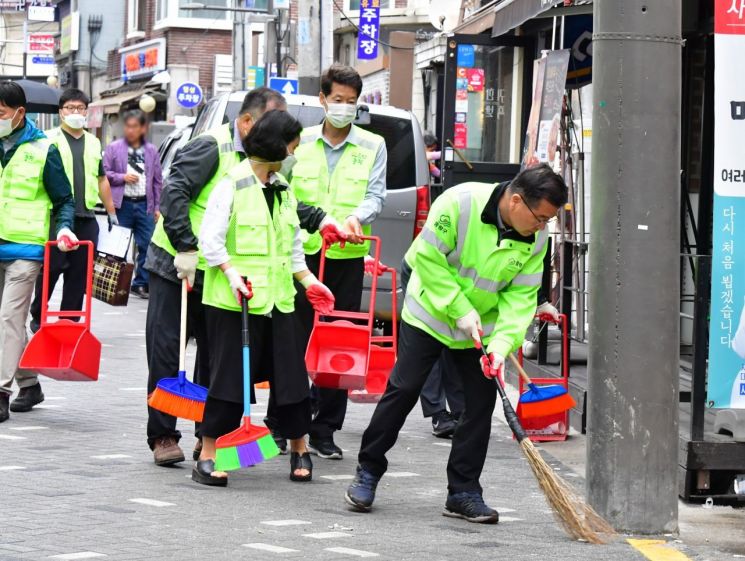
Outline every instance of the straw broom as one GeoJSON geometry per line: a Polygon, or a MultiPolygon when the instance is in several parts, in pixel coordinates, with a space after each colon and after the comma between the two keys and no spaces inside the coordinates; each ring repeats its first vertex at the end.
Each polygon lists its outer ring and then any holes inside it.
{"type": "MultiPolygon", "coordinates": [[[[607,538],[615,534],[614,529],[581,498],[544,460],[521,425],[516,413],[507,396],[504,388],[498,377],[495,377],[498,392],[502,402],[506,420],[520,446],[527,461],[556,518],[568,535],[574,539],[581,540],[596,544],[607,543],[607,538]]],[[[486,352],[482,344],[481,349],[484,356],[489,360],[486,352]]]]}

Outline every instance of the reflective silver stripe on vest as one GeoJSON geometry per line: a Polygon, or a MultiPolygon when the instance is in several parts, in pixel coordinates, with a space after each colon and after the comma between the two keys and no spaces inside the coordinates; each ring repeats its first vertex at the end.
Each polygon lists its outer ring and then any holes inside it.
{"type": "Polygon", "coordinates": [[[537,235],[537,239],[535,243],[535,247],[533,251],[533,255],[538,255],[543,249],[547,242],[549,235],[547,229],[543,228],[545,229],[539,231],[537,235]]]}
{"type": "Polygon", "coordinates": [[[542,271],[537,273],[529,274],[519,274],[512,280],[512,284],[516,285],[532,287],[541,285],[543,275],[542,271]]]}
{"type": "Polygon", "coordinates": [[[218,148],[220,153],[227,153],[232,152],[235,150],[234,143],[222,143],[224,144],[220,144],[218,148]]]}
{"type": "Polygon", "coordinates": [[[509,284],[504,281],[498,281],[492,280],[479,276],[476,270],[477,269],[460,266],[458,268],[458,272],[461,277],[469,279],[474,283],[474,287],[490,292],[495,292],[500,290],[509,284]]]}
{"type": "Polygon", "coordinates": [[[472,197],[470,191],[463,191],[458,195],[459,211],[458,227],[456,245],[453,251],[449,254],[447,259],[449,264],[455,267],[459,267],[460,256],[465,245],[470,219],[472,197]]]}
{"type": "Polygon", "coordinates": [[[419,235],[421,239],[438,249],[443,254],[447,255],[453,250],[448,245],[439,238],[432,230],[427,227],[424,227],[419,235]]]}
{"type": "MultiPolygon", "coordinates": [[[[408,293],[405,298],[405,304],[408,310],[414,317],[440,334],[456,341],[466,341],[470,340],[470,336],[459,330],[451,328],[448,324],[437,319],[427,312],[415,298],[408,293]]],[[[490,336],[496,324],[492,323],[483,326],[484,334],[485,338],[490,336]]]]}
{"type": "Polygon", "coordinates": [[[379,148],[380,144],[379,142],[375,142],[365,138],[358,138],[355,144],[361,147],[366,149],[377,153],[377,151],[379,148]]]}
{"type": "Polygon", "coordinates": [[[249,187],[255,184],[256,180],[254,176],[250,176],[241,179],[236,182],[235,187],[238,190],[249,187]]]}

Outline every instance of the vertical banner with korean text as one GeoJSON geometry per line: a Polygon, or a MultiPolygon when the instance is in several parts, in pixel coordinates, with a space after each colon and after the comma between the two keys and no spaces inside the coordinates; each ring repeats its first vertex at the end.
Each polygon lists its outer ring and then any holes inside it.
{"type": "Polygon", "coordinates": [[[715,124],[714,143],[714,201],[708,395],[709,405],[718,408],[745,408],[745,152],[742,147],[745,136],[745,72],[739,71],[745,58],[745,0],[715,0],[715,38],[714,103],[715,124]]]}
{"type": "Polygon", "coordinates": [[[359,28],[357,48],[357,60],[373,60],[377,58],[378,54],[378,41],[380,33],[380,0],[360,0],[360,11],[359,28]]]}

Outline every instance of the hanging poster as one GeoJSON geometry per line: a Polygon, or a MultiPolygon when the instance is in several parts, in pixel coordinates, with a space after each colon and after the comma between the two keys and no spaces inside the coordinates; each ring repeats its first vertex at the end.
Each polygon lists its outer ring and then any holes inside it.
{"type": "Polygon", "coordinates": [[[456,63],[458,67],[465,67],[469,68],[474,66],[475,62],[475,46],[467,44],[459,44],[457,48],[457,56],[456,63]]]}
{"type": "Polygon", "coordinates": [[[714,204],[709,352],[708,403],[715,408],[745,408],[745,161],[742,154],[742,140],[745,136],[745,73],[733,70],[741,67],[745,54],[745,1],[715,0],[715,36],[714,103],[715,128],[714,137],[714,204]]]}
{"type": "Polygon", "coordinates": [[[378,42],[380,30],[380,0],[360,0],[359,29],[357,48],[357,59],[362,60],[373,60],[377,58],[378,54],[378,42]]]}
{"type": "Polygon", "coordinates": [[[454,144],[455,148],[462,149],[467,149],[467,124],[463,123],[455,123],[454,128],[454,144]]]}
{"type": "Polygon", "coordinates": [[[483,91],[484,87],[485,77],[485,72],[483,68],[471,68],[466,70],[466,75],[468,82],[468,88],[467,88],[469,92],[478,92],[483,91]]]}

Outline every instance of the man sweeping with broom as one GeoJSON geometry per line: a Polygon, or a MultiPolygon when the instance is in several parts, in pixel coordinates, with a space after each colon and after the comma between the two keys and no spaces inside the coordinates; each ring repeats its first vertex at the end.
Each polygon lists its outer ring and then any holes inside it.
{"type": "Polygon", "coordinates": [[[378,482],[387,469],[386,453],[392,448],[408,414],[415,405],[432,366],[443,352],[448,354],[463,382],[465,409],[454,436],[447,469],[449,491],[443,515],[480,523],[498,523],[498,512],[484,504],[479,480],[486,456],[497,390],[494,378],[502,373],[506,356],[520,346],[536,309],[536,295],[541,283],[548,233],[545,228],[567,201],[567,188],[562,178],[545,165],[520,172],[511,182],[498,184],[466,183],[450,188],[434,202],[424,228],[406,255],[412,271],[407,290],[399,335],[398,358],[387,387],[363,436],[356,475],[346,494],[346,501],[358,511],[370,511],[378,482]],[[486,357],[478,347],[480,339],[486,346],[486,357]]]}

